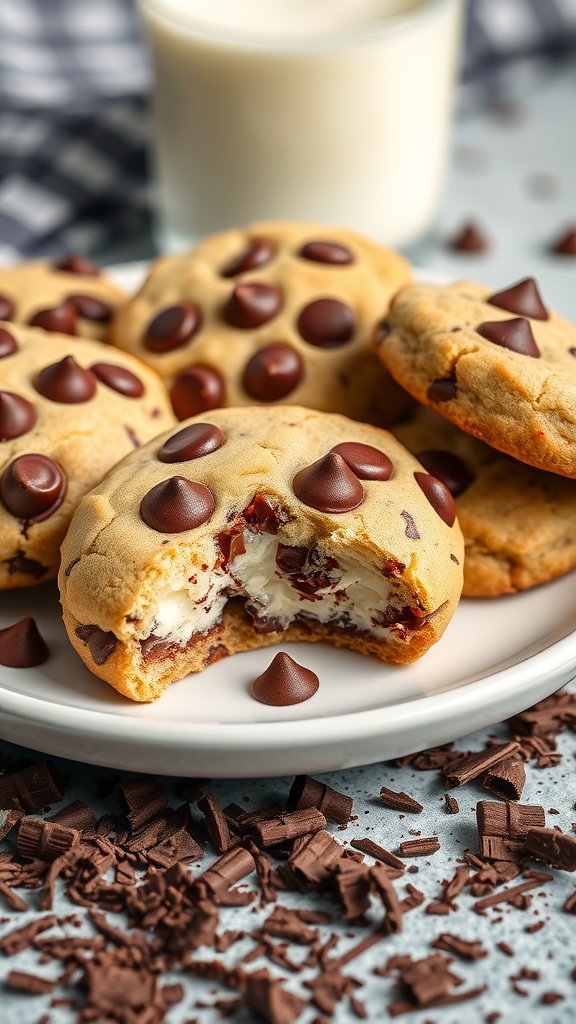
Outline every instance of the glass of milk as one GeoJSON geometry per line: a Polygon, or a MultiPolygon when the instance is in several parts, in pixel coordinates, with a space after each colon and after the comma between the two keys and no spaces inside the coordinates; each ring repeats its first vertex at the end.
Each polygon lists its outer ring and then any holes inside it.
{"type": "Polygon", "coordinates": [[[156,179],[158,240],[163,251],[184,249],[206,234],[263,219],[299,219],[350,226],[390,245],[407,245],[427,231],[434,217],[444,176],[453,88],[458,63],[462,0],[140,0],[155,70],[153,155],[156,179]]]}

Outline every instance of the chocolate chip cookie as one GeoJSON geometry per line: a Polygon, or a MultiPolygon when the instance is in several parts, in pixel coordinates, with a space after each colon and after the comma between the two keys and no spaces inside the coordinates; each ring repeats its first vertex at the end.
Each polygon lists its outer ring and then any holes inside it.
{"type": "Polygon", "coordinates": [[[288,402],[327,411],[340,412],[357,419],[382,424],[391,422],[404,403],[404,395],[378,361],[371,342],[375,324],[387,310],[392,295],[412,278],[409,266],[402,257],[344,229],[294,222],[267,222],[209,237],[190,253],[157,261],[139,293],[120,310],[112,325],[111,340],[151,365],[168,383],[176,416],[182,419],[220,407],[288,402]]]}
{"type": "Polygon", "coordinates": [[[153,372],[129,356],[97,342],[67,337],[13,324],[0,324],[0,589],[31,585],[56,576],[60,546],[73,512],[82,496],[123,456],[174,422],[165,388],[153,372]]]}
{"type": "Polygon", "coordinates": [[[107,341],[113,312],[127,297],[92,262],[82,257],[72,255],[57,264],[41,261],[32,261],[9,267],[0,267],[0,319],[42,328],[47,331],[107,341]]]}
{"type": "Polygon", "coordinates": [[[527,589],[546,582],[576,568],[576,481],[531,467],[499,452],[459,429],[429,409],[417,406],[408,420],[394,426],[394,434],[421,462],[425,470],[442,481],[455,499],[457,515],[464,536],[465,548],[463,596],[494,597],[527,589]]]}
{"type": "Polygon", "coordinates": [[[81,503],[63,545],[59,580],[65,623],[72,643],[89,668],[131,699],[146,701],[156,698],[169,683],[234,652],[288,640],[323,640],[393,662],[413,662],[440,637],[456,607],[462,584],[463,543],[450,493],[387,432],[337,415],[286,406],[217,410],[161,435],[117,466],[81,503]]]}
{"type": "Polygon", "coordinates": [[[462,281],[447,287],[420,285],[404,288],[394,300],[387,322],[380,327],[377,339],[379,355],[398,381],[419,401],[436,409],[453,423],[501,451],[532,466],[569,477],[576,477],[576,327],[546,308],[533,279],[527,279],[496,293],[481,285],[462,281]]]}

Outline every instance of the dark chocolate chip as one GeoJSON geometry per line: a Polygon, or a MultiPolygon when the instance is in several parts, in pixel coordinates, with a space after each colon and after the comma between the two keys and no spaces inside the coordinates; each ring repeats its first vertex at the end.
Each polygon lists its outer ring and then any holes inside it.
{"type": "Polygon", "coordinates": [[[329,298],[321,298],[310,303],[303,308],[298,318],[298,330],[303,339],[316,347],[327,348],[339,347],[352,339],[356,325],[354,312],[349,306],[340,300],[329,298]]]}
{"type": "Polygon", "coordinates": [[[536,282],[533,278],[526,278],[505,290],[490,296],[486,301],[492,305],[523,317],[541,320],[547,320],[549,316],[540,296],[536,282]]]}
{"type": "Polygon", "coordinates": [[[65,356],[62,360],[46,367],[38,373],[35,383],[36,390],[46,398],[52,401],[63,404],[74,404],[86,402],[93,398],[96,392],[96,378],[91,372],[78,364],[73,356],[65,356]]]}
{"type": "Polygon", "coordinates": [[[234,277],[242,273],[259,268],[269,263],[276,253],[276,245],[271,240],[265,239],[257,239],[249,244],[247,248],[236,257],[231,260],[221,271],[221,277],[228,278],[234,277]]]}
{"type": "Polygon", "coordinates": [[[67,297],[66,302],[71,304],[75,310],[78,316],[91,321],[103,322],[104,323],[109,321],[113,314],[113,307],[107,302],[94,296],[87,294],[72,294],[67,297]]]}
{"type": "Polygon", "coordinates": [[[174,463],[187,461],[203,457],[219,449],[225,442],[225,437],[219,427],[209,423],[196,423],[182,429],[168,439],[158,451],[158,459],[165,463],[174,463]]]}
{"type": "Polygon", "coordinates": [[[198,527],[210,519],[215,509],[215,502],[211,491],[205,485],[191,481],[179,476],[174,476],[152,487],[144,497],[140,505],[140,517],[150,528],[163,533],[179,533],[198,527]]]}
{"type": "Polygon", "coordinates": [[[116,364],[104,363],[95,363],[90,368],[91,372],[95,375],[98,380],[111,389],[121,394],[126,397],[135,398],[141,397],[144,393],[145,389],[143,384],[139,377],[127,369],[116,364]]]}
{"type": "Polygon", "coordinates": [[[540,352],[533,335],[529,321],[521,317],[510,320],[484,322],[476,328],[478,334],[493,343],[517,353],[536,358],[540,358],[540,352]]]}
{"type": "Polygon", "coordinates": [[[427,396],[429,400],[435,403],[440,403],[452,400],[456,397],[457,389],[457,384],[454,376],[433,380],[427,390],[427,396]]]}
{"type": "Polygon", "coordinates": [[[268,705],[277,706],[288,706],[296,704],[308,699],[316,693],[319,687],[319,679],[315,673],[294,661],[290,656],[283,652],[279,652],[267,668],[254,681],[251,688],[252,695],[259,701],[268,705]]]}
{"type": "Polygon", "coordinates": [[[224,318],[229,325],[242,329],[254,329],[273,319],[282,308],[283,300],[281,291],[273,285],[257,282],[248,282],[237,285],[224,306],[224,318]]]}
{"type": "Polygon", "coordinates": [[[570,227],[557,238],[550,248],[550,251],[555,254],[571,257],[576,257],[576,227],[570,227]]]}
{"type": "Polygon", "coordinates": [[[90,260],[78,254],[71,253],[54,264],[55,269],[63,271],[80,276],[100,276],[100,268],[90,260]]]}
{"type": "Polygon", "coordinates": [[[66,478],[60,466],[53,460],[41,454],[26,454],[17,458],[7,466],[0,478],[0,495],[7,510],[16,517],[33,522],[44,520],[54,513],[61,503],[66,492],[66,478]]]}
{"type": "Polygon", "coordinates": [[[467,222],[461,228],[448,242],[449,248],[456,252],[477,254],[486,252],[489,248],[488,240],[482,229],[475,222],[467,222]]]}
{"type": "Polygon", "coordinates": [[[48,648],[38,629],[35,620],[30,617],[26,617],[13,625],[0,630],[0,665],[15,668],[27,668],[40,665],[47,660],[49,653],[48,648]]]}
{"type": "Polygon", "coordinates": [[[301,546],[292,546],[279,543],[277,548],[277,552],[275,561],[279,569],[287,575],[292,575],[301,573],[308,557],[309,551],[307,547],[301,546]]]}
{"type": "Polygon", "coordinates": [[[118,642],[118,640],[113,632],[107,632],[95,625],[82,625],[75,629],[76,636],[89,648],[93,660],[96,665],[102,665],[113,652],[118,642]]]}
{"type": "Polygon", "coordinates": [[[0,358],[6,357],[12,354],[18,350],[18,347],[15,339],[11,333],[4,328],[0,327],[0,358]]]}
{"type": "Polygon", "coordinates": [[[293,491],[303,503],[320,511],[330,513],[348,512],[358,507],[364,501],[364,490],[358,478],[339,454],[331,452],[297,473],[293,481],[293,491]]]}
{"type": "Polygon", "coordinates": [[[14,312],[15,307],[13,301],[7,296],[3,294],[0,294],[0,320],[10,320],[14,312]]]}
{"type": "Polygon", "coordinates": [[[348,265],[354,262],[354,258],[352,252],[344,245],[329,241],[320,240],[309,242],[303,245],[299,253],[302,258],[315,262],[333,265],[348,265]]]}
{"type": "Polygon", "coordinates": [[[76,334],[76,313],[75,308],[70,304],[64,301],[61,305],[39,311],[30,318],[29,323],[32,326],[39,327],[46,331],[74,335],[76,334]]]}
{"type": "Polygon", "coordinates": [[[0,441],[6,441],[23,435],[33,427],[36,421],[36,411],[32,403],[20,395],[7,391],[0,391],[0,441]]]}
{"type": "Polygon", "coordinates": [[[175,414],[180,420],[220,407],[223,403],[224,397],[224,387],[222,379],[216,371],[204,366],[192,366],[185,370],[175,381],[170,391],[170,396],[175,414]]]}
{"type": "Polygon", "coordinates": [[[267,402],[276,401],[285,397],[299,384],[303,374],[303,363],[298,353],[289,345],[282,343],[274,343],[264,347],[253,355],[246,366],[243,377],[243,385],[248,394],[260,401],[267,402]]]}
{"type": "Polygon", "coordinates": [[[453,525],[456,517],[456,510],[454,500],[446,486],[439,480],[425,473],[415,472],[414,477],[419,486],[438,515],[450,528],[453,525]]]}
{"type": "Polygon", "coordinates": [[[162,310],[154,317],[147,327],[144,337],[144,345],[150,352],[163,353],[171,351],[184,345],[197,333],[201,324],[201,315],[198,309],[188,302],[183,302],[162,310]]]}
{"type": "Polygon", "coordinates": [[[355,442],[342,442],[333,447],[330,451],[340,455],[359,479],[378,480],[384,481],[390,479],[394,470],[393,463],[384,453],[372,446],[355,442]]]}
{"type": "Polygon", "coordinates": [[[35,579],[40,579],[48,571],[48,567],[44,566],[35,559],[27,558],[20,550],[16,555],[6,560],[9,575],[17,574],[28,575],[35,579]]]}
{"type": "Polygon", "coordinates": [[[441,449],[431,449],[418,452],[416,457],[429,474],[442,482],[455,498],[464,492],[474,480],[474,476],[461,458],[454,453],[441,449]]]}
{"type": "Polygon", "coordinates": [[[243,511],[243,516],[252,531],[258,533],[267,533],[276,535],[280,526],[288,520],[287,514],[275,497],[261,493],[256,493],[249,504],[243,511]]]}

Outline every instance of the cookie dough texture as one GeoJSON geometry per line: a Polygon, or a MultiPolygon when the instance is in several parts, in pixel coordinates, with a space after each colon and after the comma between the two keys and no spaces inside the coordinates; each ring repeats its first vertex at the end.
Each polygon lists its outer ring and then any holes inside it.
{"type": "Polygon", "coordinates": [[[548,320],[528,319],[529,325],[541,355],[535,358],[501,347],[478,334],[476,328],[484,322],[510,320],[519,315],[487,303],[493,289],[469,282],[462,282],[446,287],[417,285],[404,288],[394,300],[388,317],[391,333],[380,341],[378,348],[381,359],[402,385],[419,401],[434,408],[457,426],[501,451],[534,467],[570,477],[576,477],[576,353],[576,327],[550,311],[548,320]]]}
{"type": "Polygon", "coordinates": [[[246,390],[244,377],[248,361],[269,344],[286,344],[302,362],[303,372],[300,380],[281,401],[326,411],[339,412],[356,419],[387,426],[405,405],[405,396],[378,360],[373,347],[374,327],[387,312],[392,296],[413,277],[406,259],[348,230],[324,225],[293,222],[265,222],[209,237],[188,254],[157,260],[140,291],[118,313],[112,326],[112,343],[144,359],[171,387],[189,367],[207,367],[221,377],[224,395],[219,403],[187,410],[186,415],[193,415],[219,405],[231,406],[268,404],[246,390]],[[323,348],[305,341],[297,325],[301,312],[312,302],[325,298],[338,300],[350,308],[356,323],[350,339],[323,348]],[[144,341],[148,326],[162,310],[183,302],[191,303],[201,313],[201,326],[188,342],[168,352],[151,352],[144,341]],[[236,286],[253,283],[273,286],[280,290],[281,304],[277,313],[259,327],[247,328],[232,326],[226,319],[225,307],[236,286]],[[305,244],[320,240],[346,248],[352,259],[346,263],[323,262],[300,255],[305,244]],[[262,240],[273,253],[263,264],[229,275],[229,266],[262,240]]]}
{"type": "Polygon", "coordinates": [[[80,503],[63,546],[60,583],[64,620],[72,643],[90,669],[128,697],[145,702],[157,698],[169,683],[233,652],[289,640],[327,641],[393,662],[412,662],[440,637],[457,606],[462,584],[463,541],[457,522],[448,527],[416,482],[417,461],[387,432],[346,418],[295,407],[218,410],[184,424],[207,423],[221,430],[225,442],[212,453],[180,463],[163,463],[157,455],[174,428],[124,460],[80,503]],[[324,457],[335,444],[352,441],[375,448],[393,460],[393,474],[389,480],[361,479],[361,502],[352,511],[324,512],[298,499],[293,488],[295,475],[324,457]],[[202,526],[166,534],[145,524],[139,510],[146,494],[175,475],[208,487],[214,497],[215,511],[202,526]]]}
{"type": "Polygon", "coordinates": [[[455,497],[458,520],[464,536],[465,548],[463,595],[471,597],[494,597],[518,592],[546,582],[576,568],[576,481],[533,468],[499,452],[462,431],[430,410],[418,406],[407,421],[394,427],[394,434],[416,457],[421,452],[450,453],[459,457],[469,474],[469,484],[455,497]]]}
{"type": "Polygon", "coordinates": [[[155,374],[132,358],[101,343],[59,335],[4,322],[0,334],[7,332],[16,343],[17,350],[0,358],[0,423],[6,417],[5,392],[26,399],[31,405],[35,422],[20,435],[0,442],[0,478],[17,458],[31,454],[46,456],[58,464],[66,477],[66,490],[63,501],[53,513],[41,521],[25,521],[12,514],[0,498],[0,589],[37,584],[56,576],[59,563],[59,549],[73,512],[80,500],[118,460],[174,421],[165,389],[155,374]],[[38,374],[46,367],[72,356],[78,366],[87,369],[98,363],[129,370],[144,385],[141,397],[128,397],[94,377],[94,395],[88,401],[70,402],[50,400],[36,389],[38,374]]]}
{"type": "Polygon", "coordinates": [[[16,323],[29,324],[36,316],[44,314],[41,325],[47,329],[107,342],[112,317],[116,309],[126,301],[126,295],[106,275],[95,270],[94,274],[75,273],[60,269],[48,261],[30,261],[17,265],[0,268],[0,318],[16,323]]]}

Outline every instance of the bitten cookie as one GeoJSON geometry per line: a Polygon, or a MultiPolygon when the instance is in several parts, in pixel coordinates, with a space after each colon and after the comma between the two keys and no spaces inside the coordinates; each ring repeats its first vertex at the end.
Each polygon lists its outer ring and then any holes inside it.
{"type": "Polygon", "coordinates": [[[412,278],[408,263],[397,254],[344,229],[295,222],[268,222],[211,236],[190,253],[158,260],[138,294],[117,314],[111,331],[112,342],[136,355],[155,369],[167,382],[176,414],[180,419],[222,407],[288,402],[322,410],[343,413],[356,419],[383,424],[393,421],[406,398],[379,362],[371,342],[375,324],[384,315],[395,292],[412,278]]]}
{"type": "Polygon", "coordinates": [[[104,341],[108,340],[109,327],[115,309],[126,300],[126,295],[109,280],[91,261],[79,256],[69,256],[58,264],[41,261],[32,261],[9,267],[0,267],[0,319],[42,328],[47,331],[80,336],[104,341]]]}
{"type": "Polygon", "coordinates": [[[55,577],[59,563],[59,549],[72,514],[82,496],[94,486],[121,457],[174,422],[165,388],[155,374],[131,357],[96,342],[53,334],[12,324],[0,324],[0,589],[31,585],[55,577]]]}
{"type": "Polygon", "coordinates": [[[454,612],[461,591],[463,546],[451,495],[388,433],[345,417],[289,407],[216,410],[160,437],[124,460],[80,505],[64,543],[60,583],[64,620],[72,643],[90,669],[133,700],[152,701],[171,682],[233,652],[289,640],[322,640],[395,662],[411,662],[439,638],[454,612]]]}
{"type": "Polygon", "coordinates": [[[393,302],[388,319],[389,330],[379,329],[378,347],[381,358],[400,383],[421,402],[432,407],[461,428],[524,463],[565,476],[576,477],[576,327],[544,307],[534,280],[528,279],[497,293],[479,284],[462,282],[446,287],[419,285],[403,289],[393,302]]]}
{"type": "Polygon", "coordinates": [[[422,463],[425,470],[443,481],[455,498],[457,514],[465,541],[464,580],[463,596],[490,597],[513,593],[541,584],[576,568],[576,481],[539,470],[506,456],[462,431],[429,409],[419,406],[412,413],[409,420],[394,427],[394,434],[422,463]]]}

